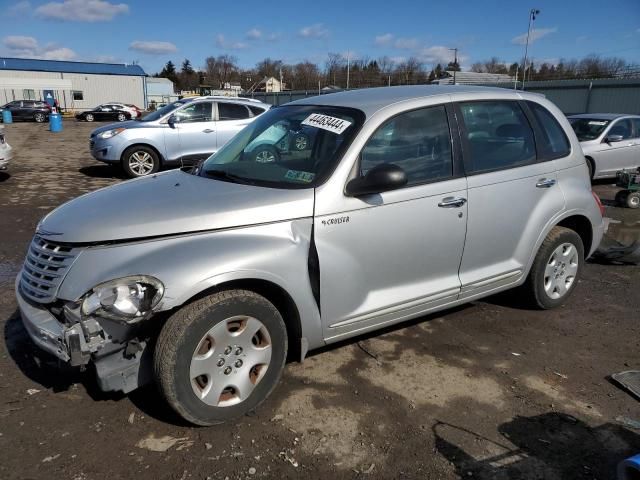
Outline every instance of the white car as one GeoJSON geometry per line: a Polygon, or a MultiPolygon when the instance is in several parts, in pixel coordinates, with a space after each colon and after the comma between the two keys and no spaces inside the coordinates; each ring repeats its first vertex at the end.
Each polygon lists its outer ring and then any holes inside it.
{"type": "Polygon", "coordinates": [[[131,114],[131,119],[139,118],[142,114],[141,110],[136,106],[131,104],[127,104],[116,102],[109,102],[100,106],[107,106],[114,107],[119,110],[125,111],[131,114]]]}
{"type": "Polygon", "coordinates": [[[0,170],[6,170],[9,163],[12,158],[12,149],[10,145],[6,142],[4,132],[4,126],[0,125],[0,170]]]}

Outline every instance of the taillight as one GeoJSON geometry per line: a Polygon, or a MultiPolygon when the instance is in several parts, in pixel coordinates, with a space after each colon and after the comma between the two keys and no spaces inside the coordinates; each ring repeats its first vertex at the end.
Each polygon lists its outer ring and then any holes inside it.
{"type": "Polygon", "coordinates": [[[602,217],[603,216],[604,218],[605,212],[605,208],[602,203],[599,197],[596,193],[592,191],[592,194],[597,205],[600,211],[602,217]]]}

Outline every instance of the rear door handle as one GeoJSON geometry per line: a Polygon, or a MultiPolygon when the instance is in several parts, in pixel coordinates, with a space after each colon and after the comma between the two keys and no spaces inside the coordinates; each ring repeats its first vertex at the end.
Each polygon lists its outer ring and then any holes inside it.
{"type": "Polygon", "coordinates": [[[444,208],[455,208],[462,207],[466,203],[467,199],[460,197],[446,197],[441,200],[438,204],[438,206],[444,208]]]}
{"type": "Polygon", "coordinates": [[[556,184],[556,180],[554,179],[540,178],[536,184],[537,189],[538,188],[549,188],[555,185],[556,184]]]}
{"type": "Polygon", "coordinates": [[[201,132],[206,133],[214,133],[215,131],[216,130],[208,129],[209,128],[205,129],[201,132]]]}

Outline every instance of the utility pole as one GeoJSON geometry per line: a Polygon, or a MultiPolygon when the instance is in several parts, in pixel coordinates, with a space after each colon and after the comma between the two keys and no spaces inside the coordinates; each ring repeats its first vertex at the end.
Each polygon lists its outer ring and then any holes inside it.
{"type": "Polygon", "coordinates": [[[529,42],[532,27],[537,15],[539,15],[540,11],[539,9],[532,8],[529,13],[529,21],[527,34],[525,46],[525,52],[523,66],[523,81],[522,90],[526,89],[525,88],[525,83],[527,68],[527,61],[529,42]]]}
{"type": "Polygon", "coordinates": [[[457,54],[458,48],[450,48],[449,50],[455,51],[454,52],[454,61],[453,80],[453,84],[456,85],[456,72],[458,67],[457,58],[457,54]]]}
{"type": "Polygon", "coordinates": [[[346,89],[349,90],[350,71],[350,51],[348,51],[347,54],[347,74],[346,85],[346,89]]]}

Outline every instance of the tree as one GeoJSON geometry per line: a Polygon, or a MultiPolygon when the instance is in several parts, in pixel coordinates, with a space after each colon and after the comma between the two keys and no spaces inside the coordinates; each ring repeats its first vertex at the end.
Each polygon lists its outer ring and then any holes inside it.
{"type": "Polygon", "coordinates": [[[442,78],[444,74],[441,64],[438,63],[435,68],[434,71],[436,78],[437,79],[438,79],[442,78]]]}
{"type": "Polygon", "coordinates": [[[174,85],[174,92],[177,88],[179,91],[179,80],[177,75],[175,66],[170,59],[165,65],[159,74],[157,74],[157,77],[166,78],[172,81],[174,85]]]}
{"type": "Polygon", "coordinates": [[[186,90],[191,91],[196,90],[200,82],[200,77],[198,73],[192,68],[191,63],[188,59],[185,59],[182,64],[182,67],[180,73],[177,77],[178,77],[180,90],[186,90]]]}
{"type": "Polygon", "coordinates": [[[185,59],[182,64],[181,72],[185,74],[190,74],[194,73],[194,69],[192,67],[190,60],[186,59],[185,59]]]}

